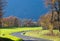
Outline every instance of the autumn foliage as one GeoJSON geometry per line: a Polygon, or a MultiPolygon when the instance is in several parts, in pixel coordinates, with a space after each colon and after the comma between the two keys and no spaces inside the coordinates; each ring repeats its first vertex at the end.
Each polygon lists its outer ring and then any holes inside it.
{"type": "Polygon", "coordinates": [[[13,16],[10,16],[6,18],[3,18],[3,27],[14,27],[15,25],[15,27],[19,26],[19,21],[21,21],[17,18],[13,16]]]}
{"type": "MultiPolygon", "coordinates": [[[[53,33],[53,29],[58,29],[58,22],[56,21],[52,23],[51,24],[51,19],[52,13],[51,12],[46,14],[42,16],[41,16],[38,22],[39,25],[43,27],[43,29],[49,29],[50,32],[53,33]]],[[[55,15],[58,13],[54,12],[54,17],[57,18],[55,15]]]]}

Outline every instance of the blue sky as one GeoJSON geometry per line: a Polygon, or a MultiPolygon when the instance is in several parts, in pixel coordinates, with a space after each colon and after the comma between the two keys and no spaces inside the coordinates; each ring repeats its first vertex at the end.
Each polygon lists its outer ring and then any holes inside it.
{"type": "Polygon", "coordinates": [[[7,6],[5,10],[6,10],[6,14],[5,12],[4,17],[7,17],[13,15],[11,16],[16,16],[20,18],[25,18],[32,19],[36,20],[40,18],[39,17],[47,12],[47,8],[46,10],[43,0],[8,0],[8,2],[7,6]]]}

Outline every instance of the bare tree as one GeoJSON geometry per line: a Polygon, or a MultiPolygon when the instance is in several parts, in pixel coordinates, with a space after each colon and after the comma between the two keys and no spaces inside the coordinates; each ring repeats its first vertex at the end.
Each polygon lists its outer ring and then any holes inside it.
{"type": "Polygon", "coordinates": [[[51,31],[52,35],[53,33],[54,24],[58,23],[59,33],[60,31],[60,0],[45,0],[47,7],[49,7],[52,13],[51,20],[51,26],[53,26],[51,31]],[[56,16],[55,14],[54,11],[55,12],[57,12],[56,16]]]}
{"type": "Polygon", "coordinates": [[[2,27],[2,19],[4,11],[4,7],[6,6],[6,0],[0,0],[0,27],[2,27]]]}
{"type": "Polygon", "coordinates": [[[14,26],[17,27],[20,25],[18,23],[20,22],[18,21],[19,19],[15,17],[14,22],[14,26]]]}

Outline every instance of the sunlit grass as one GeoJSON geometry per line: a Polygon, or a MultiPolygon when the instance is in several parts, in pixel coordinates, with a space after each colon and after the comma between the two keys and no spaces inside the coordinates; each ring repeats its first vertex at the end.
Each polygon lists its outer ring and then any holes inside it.
{"type": "Polygon", "coordinates": [[[38,30],[43,28],[37,27],[33,28],[35,27],[20,27],[22,28],[18,27],[20,28],[9,28],[5,29],[7,28],[3,28],[1,29],[0,27],[0,37],[10,38],[11,39],[15,41],[20,40],[18,39],[23,40],[19,38],[14,36],[10,35],[11,33],[24,31],[31,30],[38,30]]]}

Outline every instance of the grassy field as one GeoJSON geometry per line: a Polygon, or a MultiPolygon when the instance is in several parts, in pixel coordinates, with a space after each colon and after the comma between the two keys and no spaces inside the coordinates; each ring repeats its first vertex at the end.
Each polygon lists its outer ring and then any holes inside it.
{"type": "Polygon", "coordinates": [[[23,40],[17,37],[13,36],[12,36],[9,34],[16,32],[18,32],[30,30],[39,30],[43,28],[37,27],[20,27],[22,28],[18,27],[19,28],[13,27],[15,28],[0,28],[0,37],[9,38],[15,41],[23,40]]]}
{"type": "Polygon", "coordinates": [[[59,34],[58,30],[54,30],[54,34],[56,34],[56,36],[50,36],[45,34],[49,33],[49,31],[47,30],[34,30],[36,31],[26,32],[25,35],[28,36],[32,36],[33,37],[46,39],[56,41],[60,41],[59,35],[58,37],[57,34],[58,32],[59,34]]]}

